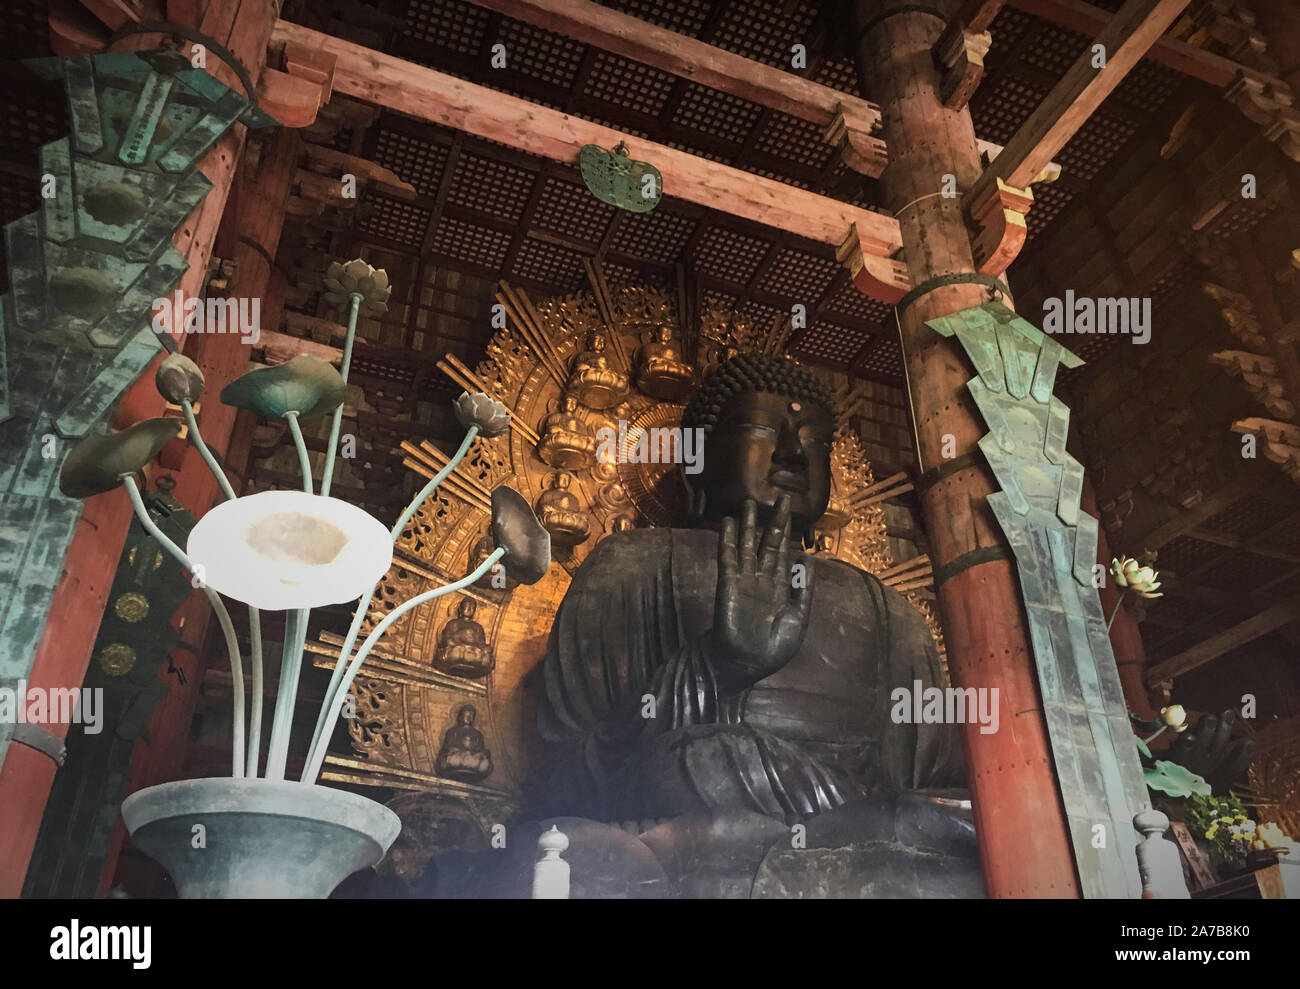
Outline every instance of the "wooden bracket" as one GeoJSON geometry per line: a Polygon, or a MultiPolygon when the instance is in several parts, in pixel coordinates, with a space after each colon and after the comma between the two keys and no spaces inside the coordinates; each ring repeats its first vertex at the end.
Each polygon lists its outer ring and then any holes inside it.
{"type": "Polygon", "coordinates": [[[940,96],[945,107],[958,110],[966,107],[982,78],[984,70],[984,58],[991,45],[991,34],[987,31],[975,32],[958,22],[952,21],[935,44],[934,53],[937,63],[944,67],[940,90],[940,96]]]}
{"type": "Polygon", "coordinates": [[[1019,189],[1008,185],[998,178],[982,199],[971,204],[971,218],[978,227],[978,233],[972,243],[975,265],[980,273],[996,276],[1001,275],[1020,252],[1027,238],[1025,215],[1034,201],[1030,188],[1019,189]]]}
{"type": "Polygon", "coordinates": [[[903,262],[870,252],[854,224],[851,228],[848,236],[837,250],[836,259],[848,267],[854,285],[862,292],[875,300],[894,305],[900,301],[912,287],[908,270],[903,262]]]}
{"type": "Polygon", "coordinates": [[[286,127],[300,128],[309,126],[315,122],[319,110],[331,97],[337,57],[333,54],[311,49],[301,44],[289,42],[284,45],[284,72],[266,66],[256,86],[259,105],[286,127]]]}
{"type": "Polygon", "coordinates": [[[858,117],[853,109],[846,110],[844,104],[838,104],[834,116],[824,132],[825,139],[840,150],[841,160],[853,171],[875,178],[880,178],[888,162],[886,146],[883,140],[871,136],[872,122],[858,117]]]}

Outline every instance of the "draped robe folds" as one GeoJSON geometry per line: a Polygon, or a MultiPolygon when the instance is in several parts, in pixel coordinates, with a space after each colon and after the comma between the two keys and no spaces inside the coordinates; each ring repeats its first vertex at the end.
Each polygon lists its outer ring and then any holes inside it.
{"type": "Polygon", "coordinates": [[[813,570],[811,614],[800,651],[781,670],[736,693],[726,694],[703,645],[710,627],[716,591],[718,533],[710,530],[653,528],[613,534],[601,542],[581,566],[556,614],[543,666],[538,722],[548,753],[534,779],[534,806],[550,814],[577,814],[605,821],[658,819],[693,812],[753,811],[790,822],[833,808],[872,790],[900,791],[961,781],[959,744],[953,725],[894,724],[889,717],[891,689],[944,686],[937,651],[922,617],[901,595],[841,560],[804,556],[801,561],[813,570]]]}

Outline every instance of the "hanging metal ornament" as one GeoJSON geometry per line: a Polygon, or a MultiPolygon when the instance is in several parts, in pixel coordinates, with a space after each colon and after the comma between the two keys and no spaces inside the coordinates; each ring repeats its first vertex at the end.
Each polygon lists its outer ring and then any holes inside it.
{"type": "Polygon", "coordinates": [[[625,142],[621,142],[611,151],[607,152],[595,145],[585,145],[580,151],[580,170],[585,183],[594,196],[601,201],[635,213],[643,213],[654,209],[662,197],[663,183],[661,173],[652,163],[630,160],[625,142]]]}

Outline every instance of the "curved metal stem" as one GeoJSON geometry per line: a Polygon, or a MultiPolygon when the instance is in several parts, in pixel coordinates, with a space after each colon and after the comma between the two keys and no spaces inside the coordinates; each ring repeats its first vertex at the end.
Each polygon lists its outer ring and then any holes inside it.
{"type": "MultiPolygon", "coordinates": [[[[332,483],[332,478],[343,413],[343,402],[334,410],[326,456],[320,487],[322,495],[328,496],[332,483]]],[[[360,304],[365,296],[355,292],[350,295],[351,303],[341,365],[341,375],[345,384],[348,378],[360,304]]]]}
{"type": "MultiPolygon", "coordinates": [[[[369,606],[379,585],[377,584],[360,600],[330,679],[316,724],[308,757],[309,766],[317,748],[326,744],[323,735],[327,721],[327,713],[331,705],[369,606]]],[[[448,462],[413,498],[389,532],[394,545],[410,519],[424,502],[463,459],[479,432],[478,425],[471,425],[458,449],[448,462]]]]}
{"type": "Polygon", "coordinates": [[[298,422],[298,413],[289,411],[286,416],[298,455],[303,481],[303,491],[309,494],[313,494],[310,460],[301,429],[298,422]]]}
{"type": "MultiPolygon", "coordinates": [[[[232,738],[233,762],[232,777],[241,779],[244,775],[245,749],[244,730],[244,683],[241,656],[233,624],[225,606],[219,595],[205,584],[201,584],[201,588],[210,603],[222,629],[229,655],[232,676],[233,712],[232,738]]],[[[184,551],[163,533],[149,516],[133,476],[125,475],[123,480],[137,517],[146,530],[184,569],[193,574],[195,567],[184,551]]]]}
{"type": "Polygon", "coordinates": [[[1122,606],[1124,598],[1127,592],[1127,587],[1119,593],[1114,610],[1112,612],[1107,622],[1107,631],[1109,632],[1122,606]]]}
{"type": "MultiPolygon", "coordinates": [[[[474,571],[457,581],[412,597],[398,606],[383,619],[367,637],[348,666],[329,709],[326,724],[331,726],[338,717],[347,691],[372,648],[388,628],[407,612],[429,601],[471,585],[483,576],[505,553],[505,548],[497,547],[474,571]]],[[[319,740],[301,778],[304,783],[314,782],[322,767],[327,746],[323,739],[319,740]]]]}
{"type": "Polygon", "coordinates": [[[309,610],[295,609],[287,612],[276,702],[268,751],[266,778],[276,780],[284,779],[306,636],[309,610]]]}
{"type": "MultiPolygon", "coordinates": [[[[259,609],[249,604],[251,688],[252,694],[249,715],[247,777],[256,778],[258,774],[264,697],[263,643],[259,609]]],[[[228,479],[203,439],[191,402],[186,398],[181,404],[187,426],[189,438],[216,479],[227,500],[236,500],[237,496],[228,479]]]]}

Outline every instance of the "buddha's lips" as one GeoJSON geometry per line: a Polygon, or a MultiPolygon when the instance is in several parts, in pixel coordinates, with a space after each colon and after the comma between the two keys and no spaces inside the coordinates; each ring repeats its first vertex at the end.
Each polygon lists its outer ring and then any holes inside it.
{"type": "Polygon", "coordinates": [[[808,487],[808,478],[806,474],[801,472],[795,472],[783,469],[777,469],[770,472],[767,479],[772,486],[795,492],[805,492],[808,487]]]}

